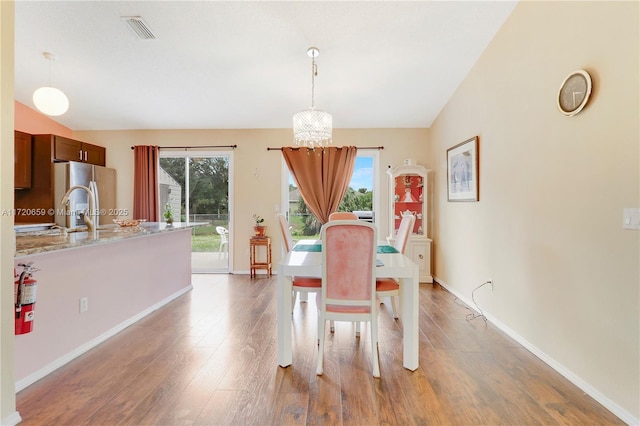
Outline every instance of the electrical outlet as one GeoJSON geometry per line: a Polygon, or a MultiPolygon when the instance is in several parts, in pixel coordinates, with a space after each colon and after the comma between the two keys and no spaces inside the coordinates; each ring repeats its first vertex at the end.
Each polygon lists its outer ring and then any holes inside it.
{"type": "Polygon", "coordinates": [[[80,313],[82,313],[88,311],[88,298],[86,297],[81,297],[79,301],[79,307],[80,313]]]}
{"type": "Polygon", "coordinates": [[[494,283],[492,278],[489,278],[487,281],[487,282],[490,286],[490,289],[493,290],[494,288],[494,283]]]}

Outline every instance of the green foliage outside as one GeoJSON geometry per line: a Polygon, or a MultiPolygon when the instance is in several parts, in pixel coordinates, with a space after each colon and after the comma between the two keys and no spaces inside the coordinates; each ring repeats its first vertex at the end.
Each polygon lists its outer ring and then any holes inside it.
{"type": "MultiPolygon", "coordinates": [[[[228,214],[228,157],[194,157],[189,159],[189,214],[228,214]]],[[[183,219],[186,209],[186,199],[185,158],[177,157],[162,157],[159,164],[172,178],[176,180],[183,190],[181,194],[181,211],[179,216],[183,219]]],[[[174,220],[177,215],[174,211],[174,220]]]]}
{"type": "Polygon", "coordinates": [[[372,210],[373,193],[365,188],[362,188],[357,191],[349,187],[342,201],[338,208],[338,211],[346,211],[348,212],[361,210],[368,211],[372,210]]]}
{"type": "Polygon", "coordinates": [[[192,252],[207,252],[218,251],[220,246],[221,237],[216,230],[216,226],[228,226],[226,221],[223,223],[217,223],[214,221],[210,225],[194,227],[192,231],[192,252]]]}
{"type": "Polygon", "coordinates": [[[200,236],[192,235],[192,252],[211,252],[218,251],[220,246],[220,235],[212,236],[208,236],[198,235],[200,236]]]}
{"type": "MultiPolygon", "coordinates": [[[[219,250],[221,238],[216,230],[216,226],[228,227],[228,170],[229,166],[228,157],[190,157],[188,161],[189,179],[189,213],[192,221],[208,221],[211,225],[194,227],[192,233],[192,252],[210,252],[219,250]]],[[[175,221],[179,217],[183,222],[186,218],[186,198],[185,157],[164,157],[160,159],[160,166],[182,187],[180,212],[173,212],[175,221]]]]}
{"type": "Polygon", "coordinates": [[[298,215],[290,215],[289,219],[289,223],[291,227],[292,238],[296,242],[302,239],[319,239],[319,229],[316,234],[312,234],[304,235],[304,221],[305,217],[298,215]]]}
{"type": "MultiPolygon", "coordinates": [[[[319,235],[321,224],[309,210],[302,197],[299,197],[297,210],[290,215],[289,222],[292,227],[292,231],[293,240],[317,238],[319,235]]],[[[371,211],[373,208],[373,193],[365,188],[361,188],[357,191],[349,187],[339,206],[337,211],[344,211],[348,212],[355,211],[371,211]]],[[[290,186],[291,191],[296,188],[291,185],[290,186]]]]}

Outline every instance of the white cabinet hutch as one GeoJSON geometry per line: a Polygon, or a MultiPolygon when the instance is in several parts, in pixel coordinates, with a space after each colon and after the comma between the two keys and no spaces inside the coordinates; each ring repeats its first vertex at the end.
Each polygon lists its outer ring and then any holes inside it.
{"type": "Polygon", "coordinates": [[[428,215],[427,202],[428,174],[430,170],[416,164],[411,160],[405,160],[404,164],[387,170],[389,177],[389,197],[390,201],[389,222],[390,234],[387,238],[390,243],[394,242],[403,214],[413,214],[416,218],[415,223],[404,253],[413,260],[419,267],[419,282],[433,283],[431,272],[431,240],[427,236],[428,215]]]}

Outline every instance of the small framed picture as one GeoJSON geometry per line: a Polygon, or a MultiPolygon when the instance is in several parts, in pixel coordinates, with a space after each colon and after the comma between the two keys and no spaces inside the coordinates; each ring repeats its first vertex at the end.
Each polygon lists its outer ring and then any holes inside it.
{"type": "Polygon", "coordinates": [[[447,152],[447,175],[448,201],[479,201],[479,187],[478,170],[479,166],[478,155],[478,137],[476,136],[446,150],[447,152]]]}

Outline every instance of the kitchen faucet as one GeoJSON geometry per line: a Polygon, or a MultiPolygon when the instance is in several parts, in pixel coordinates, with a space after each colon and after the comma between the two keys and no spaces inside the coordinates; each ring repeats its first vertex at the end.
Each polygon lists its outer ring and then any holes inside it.
{"type": "Polygon", "coordinates": [[[53,225],[48,229],[53,230],[59,229],[61,231],[61,235],[66,236],[67,236],[68,230],[65,226],[58,225],[56,224],[57,225],[53,225]]]}
{"type": "Polygon", "coordinates": [[[69,196],[72,191],[76,189],[81,189],[87,192],[89,201],[89,208],[84,212],[83,221],[87,225],[88,231],[92,233],[93,237],[97,237],[97,225],[98,217],[96,209],[96,199],[94,191],[95,186],[95,182],[90,182],[90,188],[82,185],[76,185],[69,188],[62,199],[61,202],[62,205],[68,205],[69,201],[69,196]]]}

